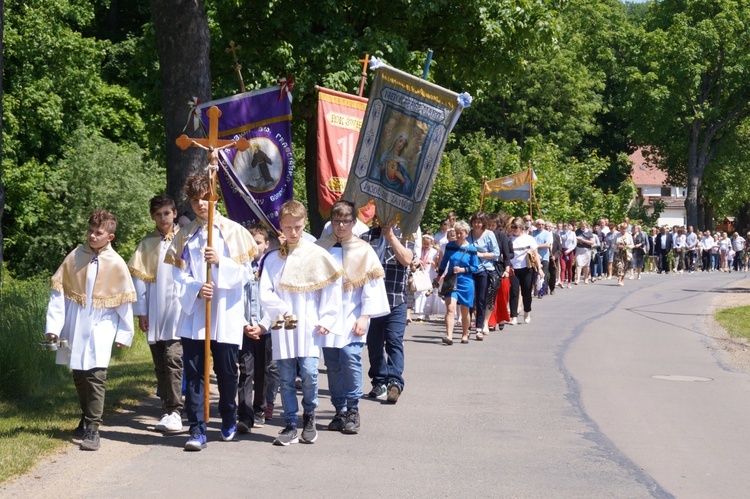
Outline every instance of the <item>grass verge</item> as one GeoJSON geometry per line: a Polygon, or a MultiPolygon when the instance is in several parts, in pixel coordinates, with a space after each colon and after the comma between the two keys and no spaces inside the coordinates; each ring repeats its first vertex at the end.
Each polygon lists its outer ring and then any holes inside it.
{"type": "Polygon", "coordinates": [[[731,337],[740,338],[745,338],[750,340],[750,306],[741,306],[720,310],[715,313],[715,318],[723,328],[727,330],[731,337]]]}

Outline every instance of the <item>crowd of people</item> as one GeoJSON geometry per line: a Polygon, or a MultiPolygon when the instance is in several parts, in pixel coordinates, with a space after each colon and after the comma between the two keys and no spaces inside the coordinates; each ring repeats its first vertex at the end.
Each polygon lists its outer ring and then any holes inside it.
{"type": "Polygon", "coordinates": [[[472,215],[469,222],[457,221],[454,212],[445,217],[434,237],[429,230],[423,235],[419,270],[429,273],[434,285],[428,289],[410,288],[413,298],[413,312],[409,315],[418,321],[444,317],[446,333],[441,342],[453,346],[457,312],[460,312],[461,343],[468,343],[473,328],[475,340],[482,341],[491,330],[518,325],[519,313],[523,312],[523,323],[531,322],[532,300],[555,294],[556,290],[616,278],[618,286],[624,286],[626,280],[640,279],[643,273],[666,274],[723,271],[747,271],[749,254],[745,250],[747,239],[735,232],[729,237],[727,232],[695,231],[692,226],[654,227],[644,231],[641,225],[631,223],[627,216],[619,225],[602,218],[591,225],[586,221],[551,222],[530,217],[514,218],[505,213],[489,214],[480,211],[472,215]],[[519,295],[523,306],[519,311],[519,295]]]}
{"type": "Polygon", "coordinates": [[[585,221],[561,223],[477,212],[466,223],[449,214],[436,233],[401,234],[398,226],[380,225],[376,216],[369,227],[359,220],[354,204],[341,200],[332,205],[329,222],[318,239],[305,232],[308,211],[299,201],[287,201],[280,210],[280,234],[271,234],[261,226],[246,228],[209,209],[210,185],[206,175],[189,176],[185,190],[196,218],[182,226],[176,222],[175,200],[165,195],[153,197],[149,209],[156,228],[142,239],[127,265],[111,246],[118,225],[115,215],[98,209],[89,218],[86,242],[69,254],[52,277],[46,327],[47,340],[57,343],[56,361],[71,368],[82,414],[75,432],[82,450],[99,450],[106,380],[113,345],[129,347],[135,334],[135,316],[151,350],[163,415],[153,428],[162,432],[183,432],[186,419],[190,431],[184,450],[199,451],[207,446],[207,404],[205,396],[206,337],[219,390],[220,439],[228,442],[273,418],[276,399],[280,398],[283,426],[273,444],[314,443],[318,437],[317,425],[319,358],[325,361],[331,403],[335,411],[326,429],[356,435],[361,429],[359,402],[364,396],[362,354],[367,346],[371,389],[365,396],[395,404],[404,390],[404,331],[409,322],[443,315],[446,330],[441,342],[452,346],[458,316],[461,343],[468,343],[472,333],[479,342],[492,330],[531,322],[532,303],[565,288],[615,277],[620,286],[644,272],[744,271],[747,267],[746,240],[736,233],[696,234],[691,227],[651,229],[649,235],[626,218],[619,226],[602,219],[591,226],[585,221]],[[298,431],[299,390],[301,394],[302,426],[298,431]]]}

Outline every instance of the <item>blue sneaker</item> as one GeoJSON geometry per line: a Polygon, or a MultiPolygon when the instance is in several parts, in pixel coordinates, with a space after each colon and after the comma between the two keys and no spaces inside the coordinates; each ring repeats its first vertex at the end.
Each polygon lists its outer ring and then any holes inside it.
{"type": "Polygon", "coordinates": [[[228,428],[222,428],[221,431],[221,437],[222,441],[232,441],[236,435],[237,427],[234,423],[232,426],[228,428]]]}
{"type": "Polygon", "coordinates": [[[201,433],[194,433],[187,442],[184,447],[186,451],[199,451],[206,447],[206,436],[201,433]]]}

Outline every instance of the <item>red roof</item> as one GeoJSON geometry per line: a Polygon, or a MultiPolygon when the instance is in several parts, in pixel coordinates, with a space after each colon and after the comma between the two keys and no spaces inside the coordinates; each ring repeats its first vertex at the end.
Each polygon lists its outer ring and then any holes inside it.
{"type": "Polygon", "coordinates": [[[642,152],[642,149],[639,148],[628,157],[633,163],[631,176],[633,181],[636,186],[661,186],[665,185],[666,175],[664,171],[648,166],[642,152]]]}

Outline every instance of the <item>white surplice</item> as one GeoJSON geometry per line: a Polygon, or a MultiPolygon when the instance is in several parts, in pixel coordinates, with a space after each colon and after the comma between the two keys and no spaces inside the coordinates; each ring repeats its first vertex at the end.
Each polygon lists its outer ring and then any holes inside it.
{"type": "MultiPolygon", "coordinates": [[[[341,348],[354,342],[366,342],[367,335],[359,336],[354,335],[352,329],[357,319],[362,315],[367,315],[371,318],[387,315],[390,311],[387,293],[383,278],[373,279],[361,286],[350,291],[344,291],[343,276],[335,284],[341,294],[341,307],[338,311],[335,325],[333,329],[334,333],[324,336],[321,340],[321,347],[341,348]]],[[[330,247],[329,252],[339,264],[343,266],[343,252],[341,246],[330,247]]]]}
{"type": "Polygon", "coordinates": [[[124,303],[116,307],[96,308],[92,307],[94,286],[99,269],[99,263],[90,263],[86,273],[86,307],[82,307],[59,292],[52,289],[46,317],[46,331],[68,341],[68,348],[58,348],[55,362],[75,370],[88,370],[96,368],[108,368],[114,342],[130,347],[134,333],[132,303],[124,303]]]}
{"type": "Polygon", "coordinates": [[[134,276],[133,282],[137,295],[137,301],[133,305],[133,313],[137,316],[148,316],[149,324],[149,330],[146,334],[148,344],[154,344],[158,341],[168,341],[178,339],[177,327],[180,311],[180,304],[175,291],[175,283],[171,265],[164,263],[164,257],[171,242],[163,240],[159,245],[159,257],[156,278],[156,282],[148,283],[134,276]]]}
{"type": "MultiPolygon", "coordinates": [[[[240,264],[230,258],[228,249],[218,227],[214,226],[212,246],[220,256],[220,264],[212,266],[212,281],[215,285],[211,306],[211,339],[223,343],[241,345],[243,336],[244,317],[243,294],[244,285],[250,277],[250,263],[240,264]]],[[[181,307],[181,311],[177,327],[178,336],[195,340],[205,340],[206,301],[197,296],[206,279],[206,264],[203,250],[206,246],[207,231],[204,227],[197,230],[184,249],[182,255],[186,265],[185,269],[174,266],[172,270],[175,286],[175,291],[181,307]]]]}
{"type": "Polygon", "coordinates": [[[306,292],[290,292],[279,288],[279,283],[287,260],[280,258],[277,250],[265,256],[259,287],[259,300],[265,314],[274,320],[278,315],[295,314],[298,321],[297,327],[292,330],[281,329],[271,330],[274,360],[304,357],[320,357],[324,335],[318,334],[318,328],[322,327],[336,334],[334,328],[341,305],[341,293],[339,284],[333,283],[319,290],[306,292]]]}

